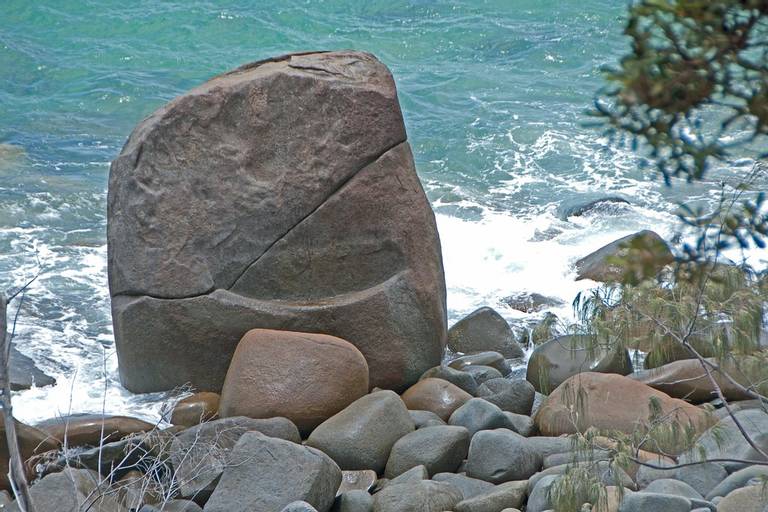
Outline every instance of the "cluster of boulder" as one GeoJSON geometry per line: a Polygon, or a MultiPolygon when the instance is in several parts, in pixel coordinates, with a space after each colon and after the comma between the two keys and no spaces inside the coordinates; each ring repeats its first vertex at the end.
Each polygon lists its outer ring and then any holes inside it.
{"type": "MultiPolygon", "coordinates": [[[[642,375],[613,373],[610,366],[558,368],[561,381],[547,396],[536,390],[539,384],[511,376],[510,360],[499,352],[472,348],[504,345],[509,354],[520,350],[509,337],[510,326],[497,323],[492,309],[486,307],[456,324],[447,337],[465,344],[471,353],[450,358],[425,372],[402,393],[369,387],[366,360],[354,345],[334,336],[258,329],[249,331],[238,344],[221,393],[200,392],[177,402],[168,416],[172,426],[164,428],[127,417],[71,416],[19,428],[22,450],[39,478],[30,488],[38,512],[75,512],[85,506],[103,512],[156,511],[263,512],[445,512],[544,512],[554,508],[552,489],[573,468],[584,468],[606,485],[608,500],[579,509],[606,512],[684,511],[761,512],[768,503],[761,490],[768,466],[717,462],[694,464],[702,451],[710,458],[759,459],[731,417],[659,391],[657,382],[643,383],[642,375]],[[688,451],[676,446],[649,445],[636,454],[637,461],[624,468],[609,463],[616,441],[598,437],[587,451],[576,446],[569,435],[596,427],[607,432],[637,433],[648,427],[648,406],[654,400],[662,416],[674,418],[699,436],[688,451]],[[579,417],[574,417],[573,389],[583,393],[579,417]]],[[[736,416],[763,449],[768,449],[768,415],[752,400],[732,402],[736,416]]],[[[19,510],[6,496],[6,510],[19,510]]]]}
{"type": "MultiPolygon", "coordinates": [[[[160,426],[128,417],[74,416],[16,427],[33,484],[30,490],[37,512],[447,512],[546,512],[557,506],[557,490],[575,467],[606,486],[606,501],[583,495],[574,510],[600,512],[763,512],[768,503],[757,484],[768,470],[740,430],[746,428],[762,450],[768,450],[768,415],[737,386],[720,383],[736,417],[708,410],[714,391],[697,360],[657,359],[637,372],[626,348],[596,348],[586,336],[557,335],[548,316],[525,340],[536,344],[524,375],[525,351],[505,319],[490,307],[481,308],[447,329],[443,268],[434,217],[415,172],[392,75],[370,54],[349,51],[295,54],[250,64],[215,78],[162,107],[137,126],[111,168],[108,205],[109,279],[121,381],[135,392],[166,390],[189,383],[200,392],[179,401],[160,426]],[[645,443],[626,467],[609,462],[620,447],[614,438],[594,437],[586,450],[572,436],[597,429],[627,436],[648,433],[650,412],[682,425],[689,443],[645,443]],[[711,458],[752,461],[697,463],[702,452],[711,458]]],[[[673,255],[657,234],[644,231],[606,246],[576,263],[579,279],[610,280],[619,276],[613,261],[631,245],[640,248],[642,261],[664,266],[673,255]]],[[[560,302],[535,294],[508,296],[504,304],[528,312],[541,311],[560,302]]],[[[606,204],[593,203],[562,213],[578,216],[606,204]]],[[[8,453],[0,450],[0,475],[7,475],[8,453]]],[[[5,492],[0,509],[20,510],[5,492]]],[[[624,207],[623,198],[603,202],[624,207]]]]}

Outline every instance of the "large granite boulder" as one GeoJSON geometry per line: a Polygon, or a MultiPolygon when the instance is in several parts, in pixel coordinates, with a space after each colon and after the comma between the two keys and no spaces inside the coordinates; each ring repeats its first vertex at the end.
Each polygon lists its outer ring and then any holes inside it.
{"type": "Polygon", "coordinates": [[[617,373],[622,375],[626,375],[632,372],[632,363],[627,349],[619,346],[608,348],[584,335],[564,335],[551,340],[536,347],[529,360],[527,368],[526,378],[534,387],[536,391],[548,394],[573,375],[583,372],[617,373]]]}
{"type": "Polygon", "coordinates": [[[496,351],[508,358],[520,358],[524,356],[524,351],[516,341],[515,336],[510,326],[500,314],[490,307],[481,307],[460,320],[448,330],[447,346],[455,352],[470,353],[481,351],[496,351]]]}
{"type": "Polygon", "coordinates": [[[639,281],[653,273],[660,271],[664,266],[674,261],[674,256],[666,242],[655,232],[648,230],[644,230],[614,241],[579,260],[575,264],[577,272],[577,280],[586,279],[603,282],[639,281]],[[630,264],[628,267],[618,264],[619,260],[630,264]]]}
{"type": "Polygon", "coordinates": [[[255,329],[248,332],[239,343],[226,376],[221,396],[219,411],[220,417],[243,416],[254,418],[284,417],[293,421],[304,434],[308,434],[317,426],[368,392],[368,368],[364,357],[353,345],[337,337],[320,334],[255,329]]]}
{"type": "Polygon", "coordinates": [[[446,338],[445,288],[439,240],[434,217],[415,171],[392,76],[384,65],[367,52],[343,52],[294,54],[249,64],[214,78],[158,109],[135,128],[110,170],[108,208],[109,277],[117,351],[123,385],[135,392],[163,390],[188,383],[201,390],[219,391],[237,342],[249,329],[262,328],[330,334],[349,341],[361,351],[370,366],[370,385],[402,391],[440,361],[446,338]]]}

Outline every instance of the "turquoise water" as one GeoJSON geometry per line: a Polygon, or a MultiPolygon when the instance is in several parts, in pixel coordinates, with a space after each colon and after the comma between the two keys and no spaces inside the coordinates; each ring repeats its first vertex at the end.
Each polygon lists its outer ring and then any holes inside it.
{"type": "MultiPolygon", "coordinates": [[[[44,271],[30,291],[19,320],[18,346],[60,381],[56,387],[22,392],[16,409],[29,421],[69,410],[126,412],[153,417],[158,396],[136,397],[123,390],[117,380],[106,280],[105,210],[108,167],[134,125],[160,105],[211,76],[243,63],[293,51],[352,48],[371,51],[390,67],[395,77],[419,173],[437,214],[444,249],[451,321],[483,303],[497,306],[500,298],[518,291],[535,291],[569,300],[589,283],[574,283],[571,262],[603,244],[640,228],[653,228],[668,236],[679,188],[667,190],[638,166],[638,159],[626,151],[607,145],[599,130],[585,126],[585,112],[602,82],[600,67],[615,62],[625,47],[620,31],[624,2],[591,0],[349,1],[266,2],[5,0],[0,5],[0,289],[22,283],[41,264],[44,271]],[[564,204],[617,193],[633,201],[632,207],[609,214],[560,221],[556,211],[564,204]]],[[[712,197],[715,183],[706,183],[684,191],[705,200],[712,197]]],[[[523,324],[530,316],[499,308],[512,323],[523,324]]]]}

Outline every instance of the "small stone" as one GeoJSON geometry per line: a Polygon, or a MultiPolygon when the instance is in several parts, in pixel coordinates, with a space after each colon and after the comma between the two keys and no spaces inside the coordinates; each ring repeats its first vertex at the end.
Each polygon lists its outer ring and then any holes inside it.
{"type": "Polygon", "coordinates": [[[467,462],[467,475],[473,478],[477,478],[497,484],[515,480],[526,480],[540,469],[542,460],[537,451],[526,443],[527,439],[507,429],[483,430],[474,435],[471,442],[467,462]]]}
{"type": "Polygon", "coordinates": [[[177,425],[189,427],[214,419],[218,416],[219,401],[220,397],[217,393],[207,392],[196,393],[177,402],[173,409],[170,420],[173,425],[177,425]]]}
{"type": "Polygon", "coordinates": [[[449,424],[466,428],[472,437],[479,431],[511,427],[510,420],[499,407],[481,398],[473,398],[454,411],[449,420],[449,424]]]}
{"type": "Polygon", "coordinates": [[[471,436],[466,428],[455,426],[436,426],[417,430],[402,437],[393,446],[386,466],[385,477],[393,478],[416,466],[424,465],[430,475],[438,473],[455,471],[467,455],[471,436]]]}
{"type": "Polygon", "coordinates": [[[319,449],[330,456],[342,469],[349,470],[371,469],[379,475],[384,469],[392,447],[397,440],[416,429],[404,403],[398,395],[391,391],[380,391],[362,397],[317,427],[308,438],[306,444],[319,449]]]}
{"type": "Polygon", "coordinates": [[[447,423],[434,413],[430,411],[410,410],[409,413],[417,429],[434,426],[441,426],[447,423]]]}
{"type": "Polygon", "coordinates": [[[462,498],[461,492],[450,484],[443,482],[436,482],[428,480],[388,486],[380,492],[374,495],[374,512],[440,512],[451,510],[462,498]]]}
{"type": "Polygon", "coordinates": [[[428,378],[436,378],[448,381],[472,395],[475,395],[478,385],[474,377],[469,373],[447,366],[436,366],[426,371],[420,378],[420,380],[428,378]]]}
{"type": "Polygon", "coordinates": [[[500,371],[493,367],[482,365],[467,365],[460,370],[472,376],[478,386],[479,386],[489,380],[503,377],[500,371]]]}
{"type": "Polygon", "coordinates": [[[410,410],[424,410],[431,411],[444,420],[448,420],[453,411],[472,398],[470,394],[450,383],[441,379],[432,378],[428,378],[418,382],[403,393],[402,400],[410,410]]]}
{"type": "Polygon", "coordinates": [[[477,396],[497,405],[503,410],[517,414],[528,415],[530,414],[535,395],[535,389],[529,382],[523,379],[511,380],[501,378],[489,380],[483,383],[477,390],[477,396]]]}
{"type": "Polygon", "coordinates": [[[508,375],[511,371],[509,364],[503,355],[494,351],[486,351],[475,353],[462,356],[455,359],[450,362],[448,366],[461,370],[465,367],[471,365],[480,365],[493,367],[499,371],[503,376],[508,375]]]}
{"type": "Polygon", "coordinates": [[[507,358],[519,358],[524,356],[524,351],[516,342],[511,328],[501,315],[490,307],[482,307],[467,315],[448,330],[447,346],[455,352],[466,353],[481,351],[492,351],[499,352],[507,358]]]}

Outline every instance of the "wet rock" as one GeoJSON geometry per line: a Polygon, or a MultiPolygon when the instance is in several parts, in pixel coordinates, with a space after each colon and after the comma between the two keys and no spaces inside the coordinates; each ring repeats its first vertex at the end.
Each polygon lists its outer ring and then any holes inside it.
{"type": "Polygon", "coordinates": [[[510,380],[501,378],[489,380],[483,383],[478,389],[477,396],[482,398],[500,407],[502,410],[517,414],[527,415],[530,414],[534,399],[535,393],[534,386],[524,379],[510,380]]]}
{"type": "Polygon", "coordinates": [[[133,392],[160,391],[190,382],[195,388],[218,392],[239,339],[253,327],[327,333],[356,345],[369,364],[371,385],[400,391],[413,384],[424,371],[440,363],[446,336],[445,288],[439,240],[433,213],[416,174],[393,78],[385,66],[369,53],[349,51],[292,54],[249,64],[212,79],[158,109],[135,128],[110,170],[108,208],[109,279],[121,382],[133,392]]]}
{"type": "MultiPolygon", "coordinates": [[[[467,365],[460,370],[472,376],[478,386],[479,386],[491,379],[503,378],[502,373],[495,368],[489,366],[479,365],[467,365]]],[[[476,392],[472,394],[476,394],[476,392]]]]}
{"type": "Polygon", "coordinates": [[[342,477],[341,470],[330,458],[318,450],[280,439],[266,436],[256,432],[245,432],[232,450],[230,462],[225,468],[219,482],[205,507],[206,512],[231,512],[235,510],[277,510],[292,502],[300,500],[309,503],[320,512],[327,512],[333,503],[342,477]]]}
{"type": "MultiPolygon", "coordinates": [[[[588,372],[579,374],[569,379],[558,387],[548,398],[537,414],[535,420],[539,431],[544,435],[554,436],[573,433],[591,428],[620,431],[629,434],[643,429],[648,417],[649,400],[654,399],[657,403],[662,415],[683,425],[690,425],[702,432],[712,423],[709,414],[705,411],[681,400],[672,398],[665,394],[636,381],[620,375],[588,372]],[[579,416],[574,420],[571,408],[576,406],[575,397],[579,396],[579,416]]],[[[670,446],[662,443],[661,449],[671,453],[678,453],[684,448],[678,445],[670,446]]]]}
{"type": "Polygon", "coordinates": [[[187,427],[191,427],[201,423],[215,419],[218,415],[220,394],[209,392],[199,392],[183,399],[176,403],[171,414],[170,422],[174,425],[178,425],[187,427]]]}
{"type": "Polygon", "coordinates": [[[513,331],[501,315],[490,307],[483,307],[474,311],[459,321],[448,330],[448,338],[447,345],[452,351],[466,354],[481,351],[493,351],[501,353],[505,358],[519,358],[524,356],[524,350],[516,343],[513,331]]]}
{"type": "Polygon", "coordinates": [[[9,376],[11,383],[11,390],[16,391],[30,389],[33,385],[37,387],[43,387],[53,385],[57,382],[54,378],[46,374],[35,365],[33,359],[23,354],[12,344],[10,351],[9,376]]]}
{"type": "Polygon", "coordinates": [[[644,268],[650,267],[656,274],[664,267],[674,261],[674,256],[665,241],[653,231],[644,230],[614,241],[579,260],[575,264],[577,275],[577,280],[588,279],[600,282],[621,282],[628,278],[635,281],[647,277],[631,269],[629,277],[624,274],[628,271],[623,267],[615,264],[613,259],[620,258],[626,261],[641,262],[644,268]]]}
{"type": "Polygon", "coordinates": [[[501,353],[490,351],[486,351],[462,356],[450,361],[449,366],[461,370],[468,366],[473,365],[489,366],[494,368],[500,372],[504,376],[508,375],[511,371],[509,364],[501,353]]]}
{"type": "Polygon", "coordinates": [[[175,469],[180,497],[199,500],[203,502],[209,497],[223,471],[230,463],[232,449],[246,432],[257,432],[270,437],[286,440],[297,444],[301,442],[297,427],[285,418],[257,419],[234,417],[210,421],[185,430],[177,435],[170,446],[170,461],[175,469]]]}
{"type": "Polygon", "coordinates": [[[632,365],[628,352],[625,348],[602,349],[587,336],[573,335],[564,335],[556,338],[536,347],[528,362],[526,378],[534,387],[536,391],[546,394],[551,392],[566,380],[574,375],[584,372],[614,373],[624,375],[632,373],[632,365]],[[595,348],[590,351],[585,348],[591,345],[595,348]]]}
{"type": "Polygon", "coordinates": [[[507,429],[482,430],[472,437],[467,462],[467,476],[484,480],[496,484],[516,480],[526,480],[541,468],[542,461],[537,451],[526,443],[527,439],[507,429]]]}
{"type": "Polygon", "coordinates": [[[229,368],[222,390],[219,412],[222,417],[241,416],[256,418],[286,417],[296,424],[302,433],[307,434],[320,424],[368,392],[368,367],[362,354],[353,345],[342,339],[327,335],[258,329],[254,329],[247,332],[238,345],[229,368]]]}
{"type": "Polygon", "coordinates": [[[548,308],[561,306],[565,303],[561,300],[553,297],[549,297],[536,293],[523,292],[502,298],[500,302],[512,309],[526,313],[536,313],[548,308]]]}
{"type": "Polygon", "coordinates": [[[360,490],[352,490],[338,496],[331,510],[333,512],[372,512],[373,508],[373,498],[368,492],[360,490]]]}
{"type": "Polygon", "coordinates": [[[425,480],[416,482],[389,486],[380,492],[374,495],[374,512],[440,512],[451,510],[461,499],[461,492],[448,483],[425,480]]]}
{"type": "Polygon", "coordinates": [[[126,436],[142,432],[149,432],[155,429],[155,425],[139,419],[125,416],[114,416],[95,414],[74,414],[55,418],[36,423],[36,428],[44,432],[59,442],[64,443],[66,433],[67,445],[71,447],[78,446],[99,446],[102,442],[106,443],[118,440],[126,436]]]}
{"type": "Polygon", "coordinates": [[[580,216],[595,212],[613,214],[619,211],[626,209],[628,204],[632,204],[629,201],[619,196],[608,196],[585,202],[579,200],[575,202],[568,203],[561,205],[558,209],[558,217],[562,220],[568,220],[569,217],[580,216]]]}
{"type": "Polygon", "coordinates": [[[438,473],[455,471],[467,455],[471,436],[466,428],[454,426],[436,426],[417,430],[402,437],[393,446],[386,466],[385,477],[393,478],[416,466],[424,465],[430,475],[438,473]]]}
{"type": "Polygon", "coordinates": [[[432,477],[432,480],[440,482],[446,482],[452,485],[461,491],[464,500],[486,493],[497,487],[492,483],[458,474],[450,473],[438,473],[432,477]]]}
{"type": "Polygon", "coordinates": [[[319,449],[330,456],[343,470],[371,469],[379,473],[383,472],[391,449],[397,440],[414,430],[415,426],[404,403],[397,394],[391,391],[380,391],[362,397],[317,427],[308,438],[306,444],[319,449]]]}
{"type": "Polygon", "coordinates": [[[466,498],[455,506],[455,512],[493,512],[500,511],[507,508],[517,508],[522,506],[525,500],[527,489],[527,482],[523,481],[514,481],[500,484],[487,492],[470,498],[466,498]]]}
{"type": "Polygon", "coordinates": [[[477,390],[478,384],[472,374],[466,372],[466,369],[462,371],[446,366],[441,365],[428,370],[421,376],[420,380],[428,378],[438,378],[449,382],[455,385],[470,394],[474,396],[477,390]]]}
{"type": "Polygon", "coordinates": [[[431,378],[427,378],[416,383],[403,393],[402,400],[410,410],[425,410],[433,412],[443,420],[447,420],[456,409],[472,398],[472,395],[450,383],[441,379],[431,378]]]}
{"type": "Polygon", "coordinates": [[[435,426],[445,425],[447,423],[434,413],[430,411],[410,410],[409,414],[415,425],[416,429],[435,426]]]}
{"type": "Polygon", "coordinates": [[[472,437],[479,431],[496,429],[501,428],[511,428],[510,420],[499,407],[481,398],[473,398],[454,411],[449,420],[449,424],[466,428],[472,437]]]}

